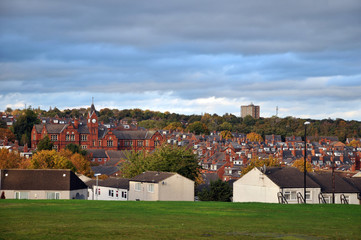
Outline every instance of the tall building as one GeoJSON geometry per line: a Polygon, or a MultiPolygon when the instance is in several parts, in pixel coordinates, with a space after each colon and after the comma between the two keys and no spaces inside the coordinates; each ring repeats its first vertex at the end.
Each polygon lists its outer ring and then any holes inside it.
{"type": "Polygon", "coordinates": [[[244,118],[244,117],[249,115],[256,119],[260,118],[260,106],[256,106],[251,103],[252,104],[248,105],[241,106],[241,117],[244,118]]]}

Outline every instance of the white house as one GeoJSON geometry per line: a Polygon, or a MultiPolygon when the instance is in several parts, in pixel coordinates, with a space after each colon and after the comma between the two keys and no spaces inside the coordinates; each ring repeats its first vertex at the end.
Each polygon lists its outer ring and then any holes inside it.
{"type": "Polygon", "coordinates": [[[57,169],[36,169],[32,170],[24,169],[11,169],[9,170],[5,169],[0,171],[0,189],[1,195],[4,194],[5,198],[10,199],[87,199],[87,187],[84,182],[77,177],[71,170],[57,169]]]}
{"type": "MultiPolygon", "coordinates": [[[[287,167],[283,168],[273,167],[268,168],[264,167],[265,168],[255,168],[233,183],[233,202],[254,202],[277,203],[279,202],[279,197],[282,196],[286,199],[288,203],[298,203],[298,196],[304,195],[304,188],[303,173],[295,168],[287,167]]],[[[306,203],[318,203],[318,198],[321,188],[317,183],[307,176],[306,179],[306,203]]]]}
{"type": "Polygon", "coordinates": [[[129,179],[117,178],[110,177],[104,180],[98,180],[98,184],[97,186],[96,180],[92,180],[86,183],[88,186],[88,200],[105,200],[124,201],[128,200],[129,179]]]}
{"type": "Polygon", "coordinates": [[[194,181],[191,180],[176,173],[164,172],[149,171],[141,174],[135,177],[130,179],[129,184],[129,200],[154,201],[194,201],[194,181]]]}

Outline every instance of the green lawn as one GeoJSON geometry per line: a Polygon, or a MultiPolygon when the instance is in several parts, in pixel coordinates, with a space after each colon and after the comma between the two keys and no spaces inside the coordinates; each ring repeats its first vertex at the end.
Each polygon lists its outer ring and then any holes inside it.
{"type": "Polygon", "coordinates": [[[285,239],[361,239],[361,206],[357,205],[288,205],[249,203],[190,202],[122,202],[100,201],[70,200],[0,200],[0,239],[130,239],[285,239]]]}

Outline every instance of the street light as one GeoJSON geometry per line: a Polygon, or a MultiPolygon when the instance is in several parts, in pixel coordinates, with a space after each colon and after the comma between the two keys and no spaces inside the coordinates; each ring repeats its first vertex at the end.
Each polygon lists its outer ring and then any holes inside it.
{"type": "Polygon", "coordinates": [[[98,200],[98,176],[102,175],[100,174],[102,173],[97,173],[93,175],[96,176],[96,200],[98,200]]]}
{"type": "Polygon", "coordinates": [[[304,124],[305,128],[304,139],[305,144],[304,145],[304,204],[306,204],[306,170],[307,172],[306,168],[306,164],[307,150],[307,141],[306,137],[307,129],[307,125],[308,125],[311,123],[307,121],[304,124]]]}

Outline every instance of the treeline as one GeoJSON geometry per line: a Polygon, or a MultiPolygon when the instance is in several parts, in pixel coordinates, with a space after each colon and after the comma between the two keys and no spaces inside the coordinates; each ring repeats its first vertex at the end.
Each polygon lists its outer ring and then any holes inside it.
{"type": "MultiPolygon", "coordinates": [[[[105,123],[120,120],[126,120],[130,123],[134,120],[138,121],[138,126],[148,129],[163,129],[182,130],[192,132],[198,134],[208,134],[215,131],[227,131],[247,134],[253,132],[259,134],[264,138],[265,135],[281,135],[283,139],[288,136],[304,136],[304,122],[309,121],[312,123],[308,126],[307,135],[316,137],[321,136],[337,136],[339,140],[344,142],[348,138],[357,138],[361,137],[361,122],[357,121],[348,121],[341,119],[325,119],[321,120],[303,119],[291,117],[281,118],[276,117],[255,119],[250,116],[243,118],[227,113],[222,116],[216,114],[188,115],[166,112],[136,109],[126,109],[122,110],[105,108],[98,111],[99,120],[105,123]]],[[[60,110],[56,108],[50,109],[47,111],[39,109],[33,109],[29,108],[25,110],[18,110],[7,109],[6,112],[21,115],[17,119],[19,123],[14,125],[13,132],[18,140],[24,141],[29,141],[30,137],[28,133],[34,123],[38,122],[33,116],[52,117],[85,118],[89,108],[71,109],[60,110]]]]}

